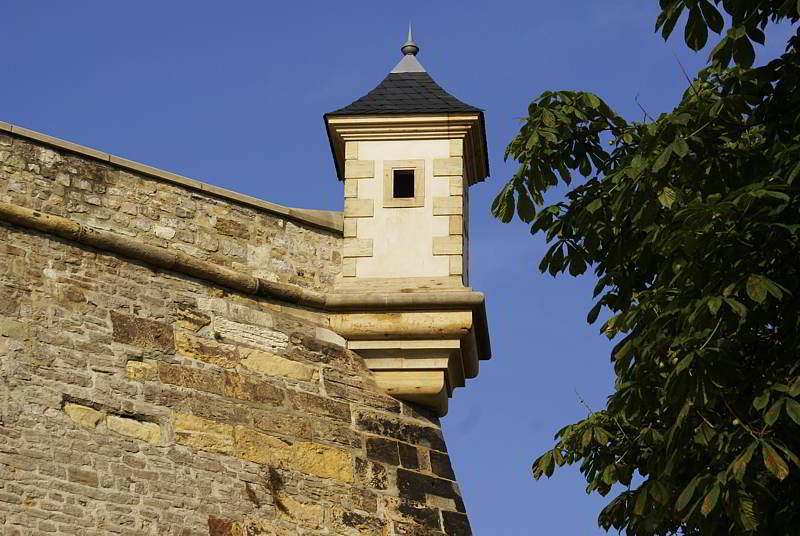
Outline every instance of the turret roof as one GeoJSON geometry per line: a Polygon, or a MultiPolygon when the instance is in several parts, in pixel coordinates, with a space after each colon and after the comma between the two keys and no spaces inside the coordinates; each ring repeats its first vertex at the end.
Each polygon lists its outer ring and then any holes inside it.
{"type": "Polygon", "coordinates": [[[480,109],[462,102],[450,94],[435,82],[415,57],[420,48],[413,42],[410,26],[408,39],[401,49],[404,54],[403,58],[380,84],[368,93],[349,105],[331,112],[325,115],[419,114],[474,112],[481,112],[480,109]]]}

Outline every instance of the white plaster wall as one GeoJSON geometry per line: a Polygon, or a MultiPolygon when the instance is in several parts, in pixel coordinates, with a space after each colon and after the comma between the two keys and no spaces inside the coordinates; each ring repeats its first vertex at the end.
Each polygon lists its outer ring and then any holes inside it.
{"type": "Polygon", "coordinates": [[[436,277],[449,275],[449,260],[447,256],[433,256],[432,251],[432,240],[434,236],[447,236],[449,228],[449,218],[445,216],[433,216],[433,197],[446,197],[449,193],[449,179],[445,177],[433,177],[433,158],[449,158],[449,140],[439,140],[359,141],[359,160],[375,160],[375,178],[358,180],[358,197],[364,199],[374,199],[374,217],[358,220],[357,238],[373,238],[373,256],[356,259],[356,277],[436,277]],[[423,207],[395,208],[383,208],[384,161],[424,159],[425,185],[425,201],[423,207]]]}

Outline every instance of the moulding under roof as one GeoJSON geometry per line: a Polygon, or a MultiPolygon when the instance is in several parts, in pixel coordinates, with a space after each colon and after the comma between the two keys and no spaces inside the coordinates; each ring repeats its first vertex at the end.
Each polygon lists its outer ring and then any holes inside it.
{"type": "Polygon", "coordinates": [[[0,121],[0,131],[8,132],[19,137],[31,140],[107,163],[119,168],[142,174],[209,194],[221,198],[279,215],[289,219],[339,234],[343,233],[343,212],[292,208],[273,203],[199,181],[77,144],[5,122],[0,121]]]}

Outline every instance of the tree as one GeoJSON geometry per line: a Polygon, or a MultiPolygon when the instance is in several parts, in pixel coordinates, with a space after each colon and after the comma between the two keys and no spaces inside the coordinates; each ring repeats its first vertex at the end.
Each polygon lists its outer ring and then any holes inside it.
{"type": "Polygon", "coordinates": [[[800,2],[792,0],[661,0],[656,27],[666,40],[685,11],[685,43],[695,51],[706,45],[709,30],[724,35],[714,48],[707,67],[692,81],[675,110],[641,122],[626,121],[590,92],[546,91],[529,106],[527,119],[505,152],[520,166],[492,204],[493,215],[508,223],[515,214],[551,244],[539,267],[544,273],[580,275],[591,265],[598,279],[594,294],[597,300],[587,317],[592,324],[604,307],[611,315],[600,331],[619,341],[610,353],[617,381],[604,409],[558,431],[555,446],[533,462],[534,477],[551,476],[556,466],[578,463],[588,483],[587,491],[614,495],[599,516],[599,525],[635,535],[784,535],[800,533],[800,198],[800,31],[789,39],[784,55],[754,69],[754,42],[764,44],[766,29],[779,22],[795,24],[800,20],[800,2]],[[560,182],[571,186],[563,201],[545,205],[544,194],[560,182]],[[585,178],[571,185],[574,170],[585,178]]]}

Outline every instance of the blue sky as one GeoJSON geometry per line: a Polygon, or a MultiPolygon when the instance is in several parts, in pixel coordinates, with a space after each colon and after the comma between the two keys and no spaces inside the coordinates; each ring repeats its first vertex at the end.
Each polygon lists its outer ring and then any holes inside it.
{"type": "MultiPolygon", "coordinates": [[[[536,270],[545,245],[519,222],[503,226],[488,213],[492,199],[513,172],[514,163],[503,163],[503,153],[530,101],[546,89],[592,90],[628,119],[642,118],[635,99],[653,116],[674,106],[686,85],[679,61],[691,75],[704,64],[707,52],[692,53],[682,44],[682,22],[667,44],[653,30],[658,2],[638,0],[597,1],[321,2],[96,1],[54,2],[13,0],[5,3],[0,21],[2,71],[0,87],[0,119],[266,200],[296,207],[341,210],[342,199],[322,121],[322,114],[350,103],[374,87],[399,60],[407,24],[413,20],[421,63],[443,87],[465,102],[486,109],[491,178],[471,190],[471,285],[486,293],[494,358],[482,364],[481,374],[457,393],[443,424],[452,459],[476,535],[603,534],[595,520],[606,499],[584,494],[585,483],[575,469],[564,470],[548,481],[532,481],[529,468],[534,457],[551,446],[555,431],[587,414],[578,397],[599,410],[613,387],[608,341],[584,321],[591,304],[592,277],[554,279],[536,270]]],[[[783,49],[786,32],[768,33],[767,49],[758,48],[759,61],[783,49]]]]}

